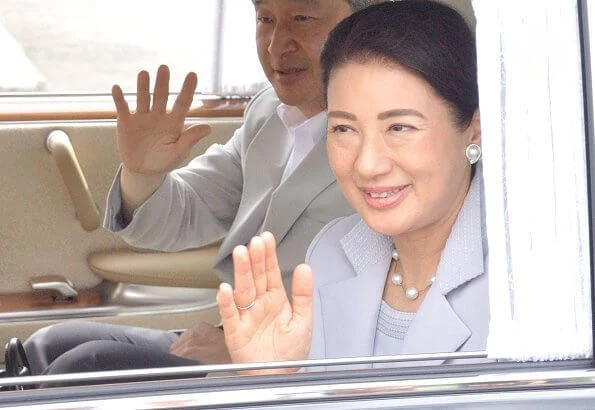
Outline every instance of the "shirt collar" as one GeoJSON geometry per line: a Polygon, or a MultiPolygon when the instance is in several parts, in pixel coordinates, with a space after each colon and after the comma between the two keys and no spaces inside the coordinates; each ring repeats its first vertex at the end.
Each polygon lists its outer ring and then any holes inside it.
{"type": "Polygon", "coordinates": [[[326,134],[327,115],[325,110],[309,118],[308,118],[296,107],[281,103],[277,108],[277,113],[282,122],[293,137],[305,135],[310,135],[314,144],[318,143],[326,134]]]}
{"type": "Polygon", "coordinates": [[[282,103],[277,106],[276,112],[287,129],[291,129],[295,128],[306,121],[308,120],[303,113],[296,107],[282,103]]]}

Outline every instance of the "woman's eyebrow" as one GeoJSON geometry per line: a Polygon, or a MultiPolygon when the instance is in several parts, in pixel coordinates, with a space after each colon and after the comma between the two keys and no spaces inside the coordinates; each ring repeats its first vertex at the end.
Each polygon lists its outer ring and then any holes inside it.
{"type": "Polygon", "coordinates": [[[327,113],[328,118],[341,118],[355,121],[357,118],[355,115],[344,111],[331,111],[327,113]]]}
{"type": "MultiPolygon", "coordinates": [[[[422,119],[427,119],[424,115],[418,111],[414,109],[394,109],[385,111],[378,114],[377,118],[380,120],[384,120],[391,117],[404,116],[416,116],[422,119]]],[[[351,120],[355,121],[357,118],[355,115],[344,111],[337,110],[335,111],[331,111],[327,113],[328,118],[339,118],[351,120]]]]}
{"type": "Polygon", "coordinates": [[[423,119],[427,119],[426,118],[423,114],[416,110],[412,109],[394,109],[386,111],[385,111],[377,115],[378,120],[383,120],[391,117],[402,116],[416,116],[423,119]]]}
{"type": "MultiPolygon", "coordinates": [[[[294,3],[313,4],[318,4],[319,2],[319,0],[292,0],[290,1],[294,3]]],[[[253,4],[256,6],[258,6],[266,3],[266,0],[252,0],[253,4]]]]}

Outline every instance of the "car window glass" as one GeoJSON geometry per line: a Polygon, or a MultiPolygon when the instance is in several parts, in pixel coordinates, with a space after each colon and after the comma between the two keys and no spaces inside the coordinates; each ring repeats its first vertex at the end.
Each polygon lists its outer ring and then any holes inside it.
{"type": "MultiPolygon", "coordinates": [[[[104,0],[99,2],[88,0],[3,0],[0,4],[0,45],[5,44],[9,53],[7,75],[0,76],[0,91],[68,93],[107,93],[115,82],[127,91],[134,92],[137,71],[147,69],[153,74],[158,64],[167,63],[172,71],[172,92],[181,84],[184,75],[189,71],[198,72],[201,91],[208,93],[251,93],[256,85],[262,86],[264,80],[257,61],[252,37],[254,20],[245,16],[254,11],[251,2],[240,0],[223,1],[211,0],[171,0],[165,8],[153,2],[104,0]],[[224,29],[220,31],[217,21],[223,21],[224,29]],[[216,44],[221,44],[224,50],[217,49],[216,44]],[[222,65],[222,71],[215,72],[222,65]]],[[[483,351],[469,354],[471,360],[484,358],[483,351]]]]}
{"type": "Polygon", "coordinates": [[[256,58],[245,58],[256,55],[253,37],[254,19],[245,17],[255,14],[251,1],[191,0],[173,0],[166,3],[137,0],[55,0],[8,0],[0,2],[0,44],[3,51],[3,66],[0,70],[0,91],[68,93],[108,93],[114,83],[120,84],[126,92],[136,91],[136,74],[143,68],[154,74],[158,65],[168,64],[172,72],[171,91],[178,91],[186,72],[195,71],[199,78],[199,91],[218,94],[225,90],[250,94],[255,90],[245,85],[263,85],[263,76],[256,58]]]}

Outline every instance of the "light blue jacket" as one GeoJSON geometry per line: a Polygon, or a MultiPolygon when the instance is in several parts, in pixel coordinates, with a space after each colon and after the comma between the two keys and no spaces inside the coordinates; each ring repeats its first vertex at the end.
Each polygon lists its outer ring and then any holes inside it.
{"type": "MultiPolygon", "coordinates": [[[[312,266],[314,274],[314,313],[313,336],[310,354],[311,359],[365,356],[373,356],[378,316],[387,273],[391,259],[392,242],[390,237],[374,233],[357,214],[332,221],[315,238],[308,251],[307,262],[312,266]]],[[[476,351],[485,349],[489,321],[488,282],[484,266],[487,259],[480,175],[476,175],[443,251],[436,274],[436,282],[428,291],[411,324],[403,343],[401,354],[438,353],[461,351],[476,351]]]]}

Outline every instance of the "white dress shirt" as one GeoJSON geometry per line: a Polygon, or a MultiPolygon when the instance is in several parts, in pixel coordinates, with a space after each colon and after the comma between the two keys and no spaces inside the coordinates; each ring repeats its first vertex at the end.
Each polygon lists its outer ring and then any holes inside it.
{"type": "Polygon", "coordinates": [[[327,118],[326,111],[323,111],[310,118],[306,118],[302,112],[297,107],[288,105],[281,103],[277,108],[277,113],[289,133],[293,145],[291,153],[287,162],[281,182],[285,181],[312,149],[326,134],[327,118]]]}
{"type": "MultiPolygon", "coordinates": [[[[291,152],[287,161],[280,184],[282,184],[295,170],[301,162],[311,151],[317,143],[321,141],[326,134],[327,129],[327,118],[326,111],[323,111],[310,118],[306,118],[302,112],[297,107],[288,105],[281,103],[277,108],[277,114],[288,131],[292,146],[291,152]]],[[[264,218],[260,226],[259,233],[263,232],[264,218]]]]}

